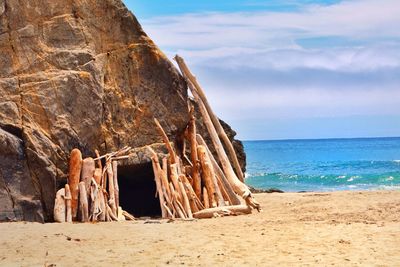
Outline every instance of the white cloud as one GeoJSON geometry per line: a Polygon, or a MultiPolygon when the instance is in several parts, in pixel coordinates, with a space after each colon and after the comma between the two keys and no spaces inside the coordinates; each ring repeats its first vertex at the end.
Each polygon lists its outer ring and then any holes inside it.
{"type": "Polygon", "coordinates": [[[303,10],[294,12],[260,12],[238,13],[216,13],[194,14],[155,18],[144,21],[145,29],[156,41],[160,46],[169,47],[179,47],[202,48],[234,46],[259,47],[275,48],[283,46],[292,48],[294,39],[318,36],[339,36],[351,38],[390,37],[400,37],[400,2],[396,0],[364,0],[360,1],[346,1],[335,5],[325,6],[312,6],[303,10]]]}
{"type": "Polygon", "coordinates": [[[204,87],[218,115],[229,121],[238,119],[305,118],[320,117],[400,115],[400,0],[350,0],[327,6],[311,6],[290,12],[206,13],[154,18],[142,22],[145,30],[154,41],[171,57],[177,53],[184,57],[204,87]]]}

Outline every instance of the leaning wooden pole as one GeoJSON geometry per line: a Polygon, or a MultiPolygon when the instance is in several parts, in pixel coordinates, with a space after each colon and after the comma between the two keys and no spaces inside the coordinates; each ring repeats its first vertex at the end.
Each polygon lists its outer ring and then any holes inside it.
{"type": "Polygon", "coordinates": [[[158,130],[162,137],[165,144],[170,155],[170,159],[172,164],[176,163],[176,155],[165,132],[158,120],[155,118],[154,117],[154,121],[156,125],[158,130]]]}
{"type": "Polygon", "coordinates": [[[231,185],[215,159],[201,135],[197,134],[196,139],[199,145],[203,145],[207,150],[210,159],[214,168],[214,170],[217,176],[221,181],[225,190],[228,195],[232,205],[238,205],[242,204],[238,196],[233,189],[231,185]]]}
{"type": "Polygon", "coordinates": [[[218,135],[222,140],[227,150],[228,154],[231,159],[238,178],[240,181],[244,182],[244,176],[238,160],[236,153],[232,144],[225,132],[218,118],[214,113],[212,109],[202,88],[198,82],[196,78],[190,71],[188,67],[182,58],[178,54],[174,58],[178,64],[181,71],[184,77],[194,85],[193,87],[189,87],[193,95],[193,91],[197,92],[207,111],[216,130],[218,135]]]}
{"type": "Polygon", "coordinates": [[[197,150],[196,133],[196,129],[195,118],[193,113],[195,108],[191,107],[190,114],[190,120],[188,129],[190,144],[190,151],[191,161],[193,165],[192,168],[191,174],[193,181],[193,188],[198,198],[201,198],[201,178],[199,174],[198,155],[197,150]]]}
{"type": "Polygon", "coordinates": [[[161,169],[159,161],[158,156],[154,150],[149,146],[147,146],[147,148],[151,154],[152,166],[153,168],[154,178],[156,185],[156,189],[157,191],[160,204],[160,209],[162,214],[162,218],[167,218],[167,211],[164,205],[165,199],[164,193],[162,189],[162,169],[161,169]]]}
{"type": "MultiPolygon", "coordinates": [[[[235,192],[239,195],[243,197],[248,205],[260,211],[260,206],[258,202],[253,198],[251,193],[248,187],[242,182],[238,179],[226,154],[222,144],[219,138],[215,128],[205,107],[203,103],[197,94],[196,90],[191,91],[198,105],[203,118],[204,123],[210,135],[213,144],[215,148],[223,170],[226,177],[232,186],[235,192]]],[[[193,87],[193,84],[189,81],[187,81],[189,87],[193,87]]]]}

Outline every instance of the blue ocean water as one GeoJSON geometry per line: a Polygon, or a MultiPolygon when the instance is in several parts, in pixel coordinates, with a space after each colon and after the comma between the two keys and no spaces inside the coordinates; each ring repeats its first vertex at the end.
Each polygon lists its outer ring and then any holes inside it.
{"type": "Polygon", "coordinates": [[[247,158],[246,183],[254,187],[263,189],[278,188],[286,192],[309,191],[360,190],[377,189],[400,189],[400,138],[372,138],[338,139],[302,140],[256,141],[243,141],[247,158]]]}

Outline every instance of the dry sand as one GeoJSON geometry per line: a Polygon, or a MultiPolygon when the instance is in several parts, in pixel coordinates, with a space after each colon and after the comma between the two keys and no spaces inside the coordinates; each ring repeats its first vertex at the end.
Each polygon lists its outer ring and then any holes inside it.
{"type": "Polygon", "coordinates": [[[344,266],[400,266],[400,191],[376,191],[374,192],[357,192],[258,194],[256,199],[261,202],[264,209],[262,213],[253,213],[252,215],[200,220],[191,222],[155,223],[146,223],[142,221],[118,223],[73,224],[0,223],[0,266],[174,266],[178,265],[201,266],[274,266],[278,265],[291,266],[297,265],[325,266],[329,265],[344,266]]]}

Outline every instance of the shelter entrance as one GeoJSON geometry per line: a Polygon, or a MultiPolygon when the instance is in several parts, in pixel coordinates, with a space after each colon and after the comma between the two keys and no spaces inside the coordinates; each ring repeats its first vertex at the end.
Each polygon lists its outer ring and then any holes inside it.
{"type": "Polygon", "coordinates": [[[118,167],[118,179],[120,194],[120,205],[122,208],[136,217],[161,217],[161,213],[159,200],[155,197],[156,189],[156,185],[154,179],[154,175],[151,162],[145,164],[121,166],[118,167]]]}

